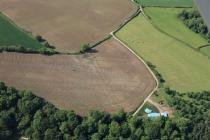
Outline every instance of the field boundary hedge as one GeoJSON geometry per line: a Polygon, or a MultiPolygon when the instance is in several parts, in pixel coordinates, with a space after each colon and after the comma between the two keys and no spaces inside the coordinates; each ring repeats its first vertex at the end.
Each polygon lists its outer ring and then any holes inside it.
{"type": "Polygon", "coordinates": [[[138,16],[141,12],[141,7],[139,6],[137,6],[137,8],[135,12],[129,17],[127,18],[129,19],[127,19],[118,26],[115,30],[110,33],[112,34],[113,33],[114,34],[120,30],[121,29],[133,19],[138,16]]]}
{"type": "Polygon", "coordinates": [[[45,48],[35,49],[31,48],[27,48],[20,46],[0,46],[0,53],[5,52],[12,52],[23,53],[32,54],[36,54],[51,55],[58,54],[60,53],[51,49],[45,48]]]}
{"type": "Polygon", "coordinates": [[[9,52],[26,53],[35,54],[39,54],[50,55],[56,54],[60,53],[56,51],[52,48],[49,47],[53,47],[55,46],[51,46],[48,42],[43,42],[47,44],[44,44],[38,40],[37,39],[31,32],[27,31],[16,24],[11,19],[1,12],[0,13],[0,14],[3,20],[12,26],[19,32],[23,33],[25,37],[29,37],[31,39],[35,41],[39,44],[40,44],[40,46],[39,48],[31,47],[24,46],[24,47],[20,45],[4,45],[0,46],[0,53],[3,52],[9,52]]]}

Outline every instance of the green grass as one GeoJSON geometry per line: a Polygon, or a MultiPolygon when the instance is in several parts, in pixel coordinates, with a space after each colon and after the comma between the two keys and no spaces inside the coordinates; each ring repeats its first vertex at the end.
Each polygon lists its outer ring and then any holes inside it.
{"type": "Polygon", "coordinates": [[[194,4],[193,0],[136,0],[136,2],[144,6],[148,6],[163,7],[193,7],[194,5],[194,4]]]}
{"type": "MultiPolygon", "coordinates": [[[[183,41],[183,42],[188,44],[189,46],[194,48],[198,48],[201,46],[208,44],[208,41],[205,39],[200,35],[192,31],[184,25],[183,21],[181,21],[178,17],[179,13],[180,13],[185,9],[183,8],[165,8],[149,7],[151,8],[146,8],[144,9],[146,14],[147,15],[151,18],[152,22],[152,24],[156,26],[163,31],[176,38],[179,40],[183,41]]],[[[186,10],[193,10],[190,8],[186,10]]]]}
{"type": "Polygon", "coordinates": [[[140,56],[154,64],[157,68],[157,69],[162,75],[165,80],[167,85],[176,90],[184,92],[189,91],[193,91],[210,90],[210,79],[209,81],[210,73],[210,61],[207,57],[182,43],[174,39],[159,31],[150,23],[148,19],[141,15],[139,15],[116,34],[123,41],[140,56]]]}
{"type": "Polygon", "coordinates": [[[200,51],[207,55],[207,57],[208,55],[210,60],[210,46],[208,46],[203,48],[200,50],[200,51]]]}
{"type": "Polygon", "coordinates": [[[31,48],[35,50],[38,49],[42,48],[46,48],[45,46],[40,43],[34,38],[30,35],[18,27],[11,21],[1,13],[0,14],[0,49],[3,46],[21,46],[25,48],[31,48]]]}

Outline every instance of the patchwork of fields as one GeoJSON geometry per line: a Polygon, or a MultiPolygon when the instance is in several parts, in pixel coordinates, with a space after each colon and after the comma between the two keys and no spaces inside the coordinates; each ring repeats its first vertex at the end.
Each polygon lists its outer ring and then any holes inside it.
{"type": "MultiPolygon", "coordinates": [[[[183,8],[164,8],[152,7],[148,7],[150,8],[145,8],[144,10],[146,14],[147,15],[151,18],[152,24],[156,26],[159,29],[177,39],[190,46],[191,47],[195,48],[199,48],[201,46],[208,44],[208,41],[201,36],[202,35],[197,34],[186,27],[186,25],[184,25],[183,21],[181,21],[178,17],[178,15],[185,9],[183,8]]],[[[190,8],[186,10],[191,10],[190,8]]]]}
{"type": "MultiPolygon", "coordinates": [[[[145,12],[151,19],[152,24],[159,30],[164,33],[170,36],[176,40],[183,43],[184,44],[189,47],[193,48],[198,51],[200,47],[209,44],[207,40],[199,34],[196,33],[186,27],[183,23],[178,17],[179,13],[180,13],[184,10],[193,10],[190,8],[185,9],[183,8],[163,8],[151,7],[149,8],[145,8],[144,10],[145,12]]],[[[209,47],[204,47],[199,50],[204,54],[210,57],[210,51],[209,47]]]]}
{"type": "MultiPolygon", "coordinates": [[[[122,108],[129,112],[134,111],[144,100],[156,86],[155,80],[143,63],[124,47],[114,39],[111,39],[94,48],[92,52],[81,55],[60,55],[48,56],[28,54],[8,53],[0,53],[0,81],[4,81],[8,85],[23,89],[31,90],[37,95],[44,98],[58,107],[64,109],[72,109],[84,116],[89,110],[99,110],[111,112],[115,112],[122,108]]],[[[105,37],[118,26],[136,10],[135,6],[128,0],[106,0],[102,1],[94,0],[83,1],[73,0],[56,0],[52,1],[48,0],[2,0],[0,3],[0,11],[4,13],[0,15],[0,46],[7,45],[12,45],[35,48],[40,48],[45,47],[32,37],[32,35],[40,35],[61,52],[76,52],[80,50],[82,44],[94,43],[105,37]],[[24,32],[16,24],[25,30],[33,34],[24,32]],[[3,14],[9,17],[14,23],[7,19],[3,14]]],[[[193,7],[193,0],[135,0],[140,4],[147,7],[143,9],[145,14],[141,14],[135,18],[119,31],[115,34],[134,51],[146,61],[150,62],[156,66],[158,71],[166,81],[166,84],[180,92],[210,90],[210,59],[206,56],[210,54],[210,47],[201,48],[200,53],[198,47],[209,44],[204,38],[188,29],[177,16],[184,8],[170,8],[173,7],[193,7]]]]}
{"type": "MultiPolygon", "coordinates": [[[[142,56],[145,60],[150,62],[157,66],[157,70],[162,74],[167,83],[170,87],[180,91],[195,91],[210,90],[210,83],[209,79],[210,75],[210,60],[205,56],[199,52],[191,48],[169,36],[163,33],[158,30],[151,24],[150,20],[146,18],[142,14],[134,19],[117,34],[117,36],[132,48],[138,55],[142,56]]],[[[159,22],[165,23],[165,20],[160,20],[159,22]]],[[[170,28],[176,28],[174,25],[170,28]]]]}
{"type": "MultiPolygon", "coordinates": [[[[151,74],[142,62],[138,60],[135,56],[115,40],[110,40],[98,46],[93,52],[84,55],[72,56],[63,55],[47,56],[27,54],[5,53],[0,54],[0,79],[9,85],[22,89],[32,90],[37,95],[44,98],[58,107],[65,109],[73,109],[78,113],[83,115],[92,110],[100,110],[112,112],[116,112],[122,108],[129,112],[134,111],[138,106],[150,93],[157,84],[151,74]]],[[[98,2],[94,0],[81,2],[73,0],[69,1],[65,0],[57,0],[53,2],[37,0],[27,1],[17,0],[0,1],[0,10],[22,27],[36,35],[40,35],[52,44],[56,46],[58,51],[78,51],[83,43],[95,42],[103,38],[118,26],[122,21],[133,13],[135,9],[134,5],[128,0],[121,1],[111,0],[98,2]]],[[[24,42],[21,39],[14,36],[16,40],[24,42]]],[[[17,43],[11,41],[12,44],[17,43]]]]}
{"type": "Polygon", "coordinates": [[[50,0],[0,0],[0,10],[20,26],[36,35],[41,35],[52,45],[56,46],[57,50],[62,51],[67,51],[74,52],[80,50],[81,45],[89,43],[94,43],[99,40],[104,38],[106,36],[123,21],[135,11],[135,6],[128,0],[106,0],[102,1],[96,0],[80,1],[76,0],[54,0],[53,2],[50,0]]]}

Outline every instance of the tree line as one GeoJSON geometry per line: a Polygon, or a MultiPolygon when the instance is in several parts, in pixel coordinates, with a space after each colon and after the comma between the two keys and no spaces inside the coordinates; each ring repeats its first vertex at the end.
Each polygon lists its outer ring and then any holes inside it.
{"type": "Polygon", "coordinates": [[[6,52],[12,52],[27,53],[37,54],[50,55],[56,54],[60,53],[56,51],[54,46],[50,45],[47,41],[40,36],[39,35],[35,37],[36,40],[44,46],[40,48],[32,47],[24,47],[20,45],[3,46],[0,46],[0,53],[5,51],[6,52]]]}
{"type": "Polygon", "coordinates": [[[201,35],[208,40],[209,44],[210,42],[210,32],[207,26],[202,18],[200,14],[197,9],[196,11],[195,9],[193,10],[184,10],[180,13],[178,17],[182,20],[187,27],[193,31],[201,35]]]}
{"type": "Polygon", "coordinates": [[[167,140],[179,140],[184,139],[197,140],[199,139],[206,140],[210,137],[210,133],[209,129],[210,125],[209,101],[210,97],[210,92],[190,93],[180,93],[170,89],[166,89],[167,94],[173,98],[170,103],[178,112],[171,118],[162,118],[150,119],[145,116],[133,116],[129,113],[127,113],[122,110],[115,114],[110,114],[106,112],[92,111],[91,110],[87,116],[81,116],[72,111],[60,110],[55,107],[51,104],[27,91],[20,91],[8,86],[1,82],[0,85],[0,139],[3,140],[15,139],[23,136],[33,140],[103,140],[101,139],[108,140],[152,140],[156,139],[167,140]],[[187,96],[184,99],[183,96],[187,96]]]}

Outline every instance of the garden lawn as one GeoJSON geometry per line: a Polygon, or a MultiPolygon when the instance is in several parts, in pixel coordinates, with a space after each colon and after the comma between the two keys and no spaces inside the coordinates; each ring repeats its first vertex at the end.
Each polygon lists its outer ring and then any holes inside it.
{"type": "Polygon", "coordinates": [[[25,48],[32,48],[36,50],[37,49],[44,48],[45,46],[40,43],[34,38],[32,36],[25,32],[21,29],[15,25],[15,24],[2,14],[0,12],[0,47],[5,46],[21,46],[25,48]]]}
{"type": "Polygon", "coordinates": [[[195,91],[210,90],[210,79],[209,81],[210,73],[210,61],[207,57],[191,48],[186,46],[178,41],[157,30],[143,15],[139,15],[126,26],[116,34],[119,38],[127,44],[133,50],[140,56],[144,58],[147,61],[149,61],[156,66],[158,71],[162,74],[163,78],[166,80],[166,84],[172,88],[182,92],[191,91],[195,91]]]}
{"type": "Polygon", "coordinates": [[[193,0],[135,0],[136,2],[144,6],[149,6],[164,7],[193,7],[194,5],[194,4],[193,0]]]}
{"type": "MultiPolygon", "coordinates": [[[[145,13],[151,18],[153,26],[157,27],[168,34],[188,44],[190,47],[197,48],[204,45],[208,44],[208,41],[201,36],[202,35],[197,34],[189,29],[183,22],[182,20],[178,18],[179,13],[180,13],[185,9],[183,8],[158,8],[152,7],[150,8],[145,8],[145,13]]],[[[190,10],[192,9],[188,9],[186,10],[190,10]]]]}

